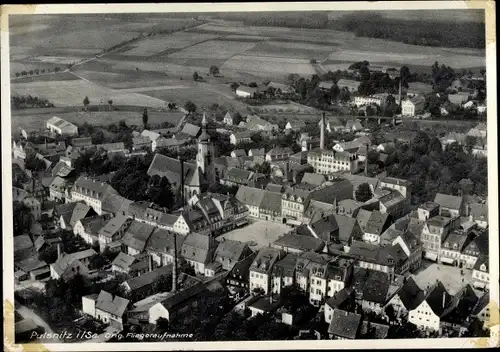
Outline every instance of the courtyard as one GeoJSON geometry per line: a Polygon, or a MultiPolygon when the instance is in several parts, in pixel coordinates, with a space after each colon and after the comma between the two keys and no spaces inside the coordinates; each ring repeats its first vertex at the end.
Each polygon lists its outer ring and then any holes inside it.
{"type": "Polygon", "coordinates": [[[218,237],[243,242],[249,242],[251,249],[255,251],[259,249],[267,246],[275,241],[281,236],[291,230],[290,226],[284,224],[261,220],[257,220],[249,219],[249,224],[243,227],[232,230],[218,237]]]}
{"type": "Polygon", "coordinates": [[[470,270],[444,264],[432,263],[424,260],[422,263],[422,267],[420,271],[412,275],[417,284],[421,289],[425,289],[429,286],[430,287],[435,284],[437,280],[442,282],[450,294],[454,295],[468,283],[472,283],[472,274],[470,270]],[[464,275],[461,274],[461,270],[463,270],[464,275]]]}

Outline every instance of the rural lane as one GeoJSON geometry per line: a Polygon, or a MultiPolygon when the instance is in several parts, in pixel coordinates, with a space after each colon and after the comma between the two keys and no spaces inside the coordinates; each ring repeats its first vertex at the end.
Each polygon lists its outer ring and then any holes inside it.
{"type": "MultiPolygon", "coordinates": [[[[23,305],[16,303],[16,309],[19,314],[25,319],[32,319],[35,324],[44,328],[47,333],[53,334],[55,333],[45,320],[44,320],[31,309],[23,305]]],[[[45,339],[40,339],[40,342],[53,343],[58,343],[62,342],[59,338],[54,338],[49,340],[45,339]]]]}

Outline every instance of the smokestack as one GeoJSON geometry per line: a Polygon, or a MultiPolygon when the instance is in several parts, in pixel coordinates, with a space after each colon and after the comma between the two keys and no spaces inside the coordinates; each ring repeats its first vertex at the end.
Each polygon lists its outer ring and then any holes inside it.
{"type": "Polygon", "coordinates": [[[399,105],[401,105],[401,101],[402,89],[402,79],[400,75],[399,88],[398,104],[399,105]]]}
{"type": "Polygon", "coordinates": [[[322,150],[324,149],[325,139],[325,135],[324,137],[325,131],[325,113],[323,110],[320,122],[320,149],[322,150]]]}
{"type": "Polygon", "coordinates": [[[152,256],[150,255],[148,256],[148,260],[149,272],[153,271],[152,270],[152,256]]]}
{"type": "Polygon", "coordinates": [[[57,245],[57,258],[60,259],[61,257],[61,246],[59,242],[57,245]]]}
{"type": "Polygon", "coordinates": [[[445,306],[445,301],[446,295],[445,297],[445,292],[443,292],[442,307],[443,309],[445,306]]]}
{"type": "Polygon", "coordinates": [[[177,246],[176,235],[174,232],[174,259],[172,277],[172,292],[176,292],[177,288],[177,246]]]}
{"type": "Polygon", "coordinates": [[[184,187],[184,161],[179,155],[180,160],[181,172],[181,188],[182,206],[185,206],[185,202],[184,187]]]}
{"type": "Polygon", "coordinates": [[[47,150],[48,147],[47,138],[45,138],[45,147],[47,150]]]}
{"type": "Polygon", "coordinates": [[[368,176],[368,142],[366,145],[366,150],[365,165],[365,176],[368,176]]]}

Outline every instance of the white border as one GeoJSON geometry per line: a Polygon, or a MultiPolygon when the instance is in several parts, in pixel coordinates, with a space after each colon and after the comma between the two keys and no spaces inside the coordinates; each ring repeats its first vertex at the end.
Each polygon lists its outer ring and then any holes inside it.
{"type": "MultiPolygon", "coordinates": [[[[497,309],[499,304],[498,269],[498,190],[497,143],[496,64],[495,3],[491,1],[390,1],[390,2],[280,3],[235,3],[219,4],[209,3],[183,4],[107,4],[29,5],[2,5],[1,26],[1,58],[9,58],[8,14],[54,14],[119,13],[200,12],[287,11],[313,11],[394,10],[455,9],[466,9],[473,8],[486,10],[486,40],[487,86],[488,98],[487,102],[488,152],[488,188],[490,239],[490,284],[491,300],[496,303],[497,309]]],[[[374,349],[395,348],[446,348],[477,347],[476,339],[460,338],[442,339],[414,339],[410,342],[403,340],[377,340],[376,343],[367,340],[339,341],[324,340],[320,341],[253,341],[249,343],[239,342],[180,342],[142,343],[113,343],[49,344],[43,345],[50,351],[141,350],[226,350],[239,349],[243,350],[264,349],[341,349],[364,348],[374,349]]],[[[1,84],[2,102],[1,106],[2,154],[2,210],[4,261],[3,265],[4,299],[14,303],[13,286],[13,251],[4,248],[13,248],[12,225],[12,203],[11,132],[10,115],[10,69],[9,60],[2,59],[1,64],[1,84]]],[[[498,346],[498,324],[492,328],[492,337],[480,340],[491,346],[498,346]]],[[[33,345],[30,350],[38,349],[33,345]]]]}

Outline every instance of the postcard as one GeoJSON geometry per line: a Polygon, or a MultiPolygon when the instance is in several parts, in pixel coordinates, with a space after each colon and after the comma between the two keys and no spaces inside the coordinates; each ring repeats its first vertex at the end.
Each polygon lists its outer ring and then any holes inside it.
{"type": "Polygon", "coordinates": [[[4,284],[4,348],[9,351],[68,351],[282,349],[497,347],[499,327],[497,114],[495,4],[491,1],[424,1],[354,2],[13,5],[1,7],[3,276],[4,284]]]}

